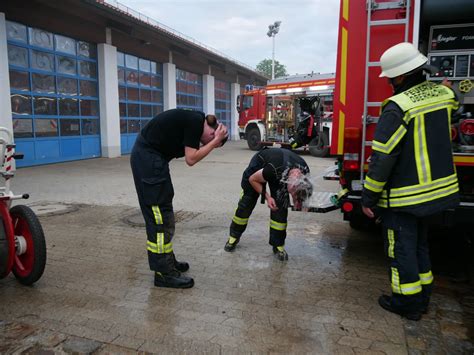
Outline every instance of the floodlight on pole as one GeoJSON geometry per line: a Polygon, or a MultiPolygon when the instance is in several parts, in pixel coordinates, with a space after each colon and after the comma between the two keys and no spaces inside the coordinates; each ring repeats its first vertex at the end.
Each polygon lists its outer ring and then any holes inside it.
{"type": "Polygon", "coordinates": [[[281,21],[275,21],[274,23],[269,25],[268,27],[269,29],[267,33],[267,36],[272,38],[272,75],[271,79],[273,80],[274,79],[275,55],[275,36],[279,31],[281,21]]]}

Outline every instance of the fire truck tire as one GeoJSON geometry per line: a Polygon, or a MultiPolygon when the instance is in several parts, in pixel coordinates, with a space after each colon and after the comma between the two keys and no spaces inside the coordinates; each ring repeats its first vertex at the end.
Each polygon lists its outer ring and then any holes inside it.
{"type": "Polygon", "coordinates": [[[9,241],[6,234],[3,222],[4,221],[0,219],[0,279],[5,277],[9,274],[10,270],[8,270],[9,259],[9,247],[10,249],[9,241]]]}
{"type": "Polygon", "coordinates": [[[321,139],[318,138],[320,137],[316,137],[311,140],[308,145],[309,147],[309,151],[312,156],[319,157],[327,157],[329,154],[329,140],[328,133],[324,130],[321,134],[321,139]]]}
{"type": "Polygon", "coordinates": [[[254,127],[249,129],[246,136],[247,136],[247,143],[250,150],[257,151],[261,149],[262,147],[261,142],[261,138],[259,129],[256,127],[254,127]]]}
{"type": "Polygon", "coordinates": [[[18,281],[25,285],[30,285],[37,281],[42,275],[44,271],[46,263],[46,245],[43,230],[39,221],[36,215],[29,207],[22,205],[18,205],[11,208],[10,212],[14,226],[15,236],[22,236],[26,244],[26,251],[22,254],[18,256],[21,266],[16,262],[14,263],[13,272],[18,281]]]}

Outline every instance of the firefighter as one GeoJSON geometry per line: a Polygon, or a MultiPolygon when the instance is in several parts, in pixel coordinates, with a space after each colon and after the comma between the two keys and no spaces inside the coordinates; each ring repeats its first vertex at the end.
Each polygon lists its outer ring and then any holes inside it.
{"type": "Polygon", "coordinates": [[[175,225],[172,201],[174,196],[174,192],[169,170],[169,161],[174,158],[185,157],[186,162],[190,167],[206,157],[214,148],[222,146],[227,139],[227,128],[222,124],[218,123],[215,115],[206,115],[202,112],[178,109],[172,109],[156,115],[140,132],[131,153],[131,166],[140,207],[146,224],[148,261],[151,270],[155,272],[154,284],[158,287],[189,288],[193,286],[194,282],[192,278],[180,275],[189,269],[189,264],[185,262],[177,262],[173,251],[172,240],[175,229],[175,225]]]}
{"type": "Polygon", "coordinates": [[[362,195],[362,210],[369,218],[374,218],[374,212],[379,213],[382,221],[386,253],[390,261],[390,275],[392,296],[384,295],[379,297],[379,305],[387,310],[412,320],[419,320],[422,314],[427,312],[433,283],[427,238],[427,217],[457,206],[459,202],[457,177],[452,156],[450,124],[452,111],[458,109],[458,103],[454,92],[447,86],[426,81],[425,73],[435,70],[427,64],[427,58],[410,43],[399,43],[383,53],[380,60],[382,71],[379,77],[387,77],[394,91],[394,95],[382,103],[382,111],[372,144],[372,153],[362,195]]]}
{"type": "Polygon", "coordinates": [[[267,148],[255,154],[243,174],[241,184],[243,190],[230,226],[230,236],[224,247],[225,251],[230,252],[234,250],[247,226],[248,221],[260,195],[265,199],[270,210],[270,236],[269,243],[278,259],[282,261],[288,260],[288,255],[284,247],[286,235],[287,221],[290,194],[296,209],[301,209],[303,201],[312,194],[312,185],[307,176],[309,168],[304,160],[294,152],[283,148],[267,148]],[[270,193],[265,190],[268,182],[270,193]]]}

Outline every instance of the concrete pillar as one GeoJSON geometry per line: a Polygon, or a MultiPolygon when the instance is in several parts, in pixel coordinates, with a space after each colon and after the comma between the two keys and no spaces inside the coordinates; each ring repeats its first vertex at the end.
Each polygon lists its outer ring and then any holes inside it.
{"type": "Polygon", "coordinates": [[[99,89],[100,111],[100,120],[101,140],[102,156],[111,158],[121,156],[121,150],[120,122],[119,103],[118,82],[117,67],[117,48],[111,45],[102,43],[98,45],[98,77],[99,89]]]}
{"type": "Polygon", "coordinates": [[[163,96],[164,110],[167,110],[176,108],[176,66],[172,63],[163,63],[163,96]]]}
{"type": "Polygon", "coordinates": [[[229,137],[233,140],[240,140],[238,122],[237,101],[237,96],[240,95],[240,85],[237,83],[231,83],[231,119],[232,133],[232,137],[229,137]]]}
{"type": "Polygon", "coordinates": [[[5,13],[0,13],[0,126],[4,127],[8,129],[13,133],[12,114],[10,92],[9,69],[8,62],[7,39],[5,13]]]}
{"type": "Polygon", "coordinates": [[[213,76],[206,74],[204,75],[203,76],[203,111],[207,114],[215,114],[215,81],[213,76]]]}

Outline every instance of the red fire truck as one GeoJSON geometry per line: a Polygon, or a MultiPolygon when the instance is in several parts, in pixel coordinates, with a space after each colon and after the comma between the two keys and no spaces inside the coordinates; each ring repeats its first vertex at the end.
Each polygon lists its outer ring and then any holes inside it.
{"type": "Polygon", "coordinates": [[[237,109],[239,113],[239,129],[240,137],[247,140],[248,145],[251,150],[258,150],[265,146],[277,145],[294,148],[308,146],[311,155],[322,157],[328,155],[331,141],[334,81],[334,73],[330,74],[318,74],[298,75],[271,80],[265,88],[248,86],[243,94],[239,95],[237,101],[237,109]]]}
{"type": "Polygon", "coordinates": [[[380,111],[381,102],[393,94],[386,78],[379,78],[380,71],[379,58],[386,49],[400,42],[413,42],[428,57],[430,64],[439,68],[439,72],[427,78],[439,82],[445,78],[450,81],[464,110],[453,117],[452,133],[454,161],[457,168],[462,202],[455,211],[449,211],[443,216],[442,223],[473,223],[474,209],[474,121],[471,117],[474,110],[474,92],[473,88],[474,70],[474,5],[472,0],[384,0],[341,0],[333,126],[331,154],[338,156],[337,172],[327,179],[338,179],[342,190],[337,197],[337,205],[355,229],[367,223],[360,207],[361,192],[371,153],[371,144],[380,111]]]}

